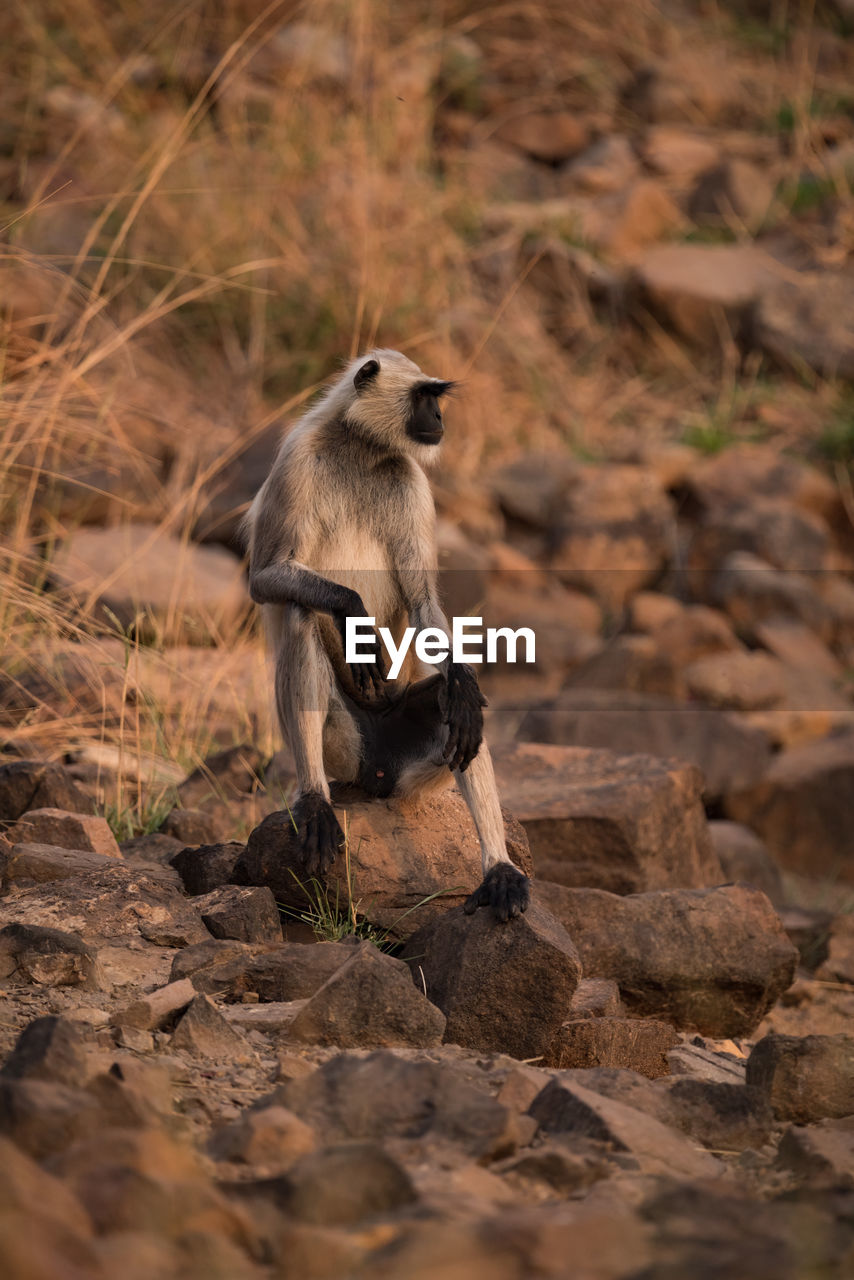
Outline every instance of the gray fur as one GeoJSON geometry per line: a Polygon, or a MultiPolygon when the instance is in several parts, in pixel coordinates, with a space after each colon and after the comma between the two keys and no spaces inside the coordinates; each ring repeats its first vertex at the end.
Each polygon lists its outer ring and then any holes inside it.
{"type": "MultiPolygon", "coordinates": [[[[357,592],[368,614],[393,632],[396,644],[406,626],[449,628],[438,600],[434,502],[423,467],[436,461],[439,448],[409,439],[404,428],[413,388],[433,381],[400,352],[379,349],[352,362],[283,440],[269,474],[246,518],[250,559],[250,592],[264,612],[266,631],[276,646],[275,699],[282,731],[294,754],[300,794],[317,793],[329,800],[328,775],[349,783],[357,780],[365,758],[352,700],[359,698],[333,618],[354,613],[357,592]],[[378,363],[379,371],[356,388],[355,373],[370,360],[378,363]]],[[[484,875],[498,862],[508,862],[500,807],[488,748],[483,741],[465,771],[453,773],[474,819],[482,850],[484,875]]],[[[449,731],[437,716],[435,729],[398,777],[394,794],[412,794],[447,785],[451,772],[442,757],[449,731]]],[[[394,694],[438,670],[421,664],[411,648],[399,679],[382,686],[382,695],[394,694]]]]}

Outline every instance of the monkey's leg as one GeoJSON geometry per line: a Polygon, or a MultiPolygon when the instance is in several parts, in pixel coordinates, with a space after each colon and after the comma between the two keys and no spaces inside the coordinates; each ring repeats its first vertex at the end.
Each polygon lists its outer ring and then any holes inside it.
{"type": "Polygon", "coordinates": [[[291,813],[298,832],[302,862],[308,875],[323,874],[331,865],[344,841],[344,836],[331,805],[323,755],[324,730],[334,685],[334,676],[312,615],[294,606],[286,607],[276,667],[275,688],[277,710],[283,734],[289,743],[295,760],[299,795],[291,813]]]}
{"type": "MultiPolygon", "coordinates": [[[[489,906],[499,920],[506,921],[526,910],[529,902],[529,882],[527,877],[513,865],[507,854],[503,821],[490,753],[485,741],[481,741],[477,752],[464,769],[454,769],[453,775],[474,821],[481,847],[484,880],[464,905],[469,915],[480,906],[489,906]]],[[[447,777],[447,742],[453,731],[444,720],[443,676],[436,676],[412,686],[402,714],[406,716],[410,739],[400,753],[406,764],[398,770],[397,794],[411,794],[427,790],[442,776],[447,777]]]]}
{"type": "Polygon", "coordinates": [[[529,905],[530,889],[528,877],[514,865],[507,854],[503,821],[491,757],[484,740],[465,771],[455,770],[454,777],[472,816],[481,845],[484,880],[465,903],[466,914],[472,914],[479,906],[488,906],[500,921],[505,922],[525,911],[529,905]]]}

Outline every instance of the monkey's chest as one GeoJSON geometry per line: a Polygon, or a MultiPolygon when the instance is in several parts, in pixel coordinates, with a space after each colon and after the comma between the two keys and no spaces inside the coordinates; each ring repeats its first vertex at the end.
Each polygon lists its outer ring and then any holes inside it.
{"type": "Polygon", "coordinates": [[[359,593],[370,615],[377,618],[377,625],[389,625],[400,611],[399,589],[387,547],[380,539],[362,529],[343,526],[334,532],[313,566],[326,577],[359,593]]]}

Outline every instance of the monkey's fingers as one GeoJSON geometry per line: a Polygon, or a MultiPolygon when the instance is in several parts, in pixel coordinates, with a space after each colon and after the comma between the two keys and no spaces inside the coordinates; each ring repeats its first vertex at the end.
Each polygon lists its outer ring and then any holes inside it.
{"type": "Polygon", "coordinates": [[[497,920],[504,923],[526,911],[530,901],[530,883],[527,877],[511,863],[503,861],[491,867],[478,889],[469,897],[464,905],[465,913],[472,914],[479,906],[489,906],[497,920]]]}
{"type": "Polygon", "coordinates": [[[301,861],[305,870],[310,876],[324,875],[334,862],[345,838],[331,805],[321,794],[312,792],[300,797],[293,809],[293,817],[299,833],[301,861]]]}

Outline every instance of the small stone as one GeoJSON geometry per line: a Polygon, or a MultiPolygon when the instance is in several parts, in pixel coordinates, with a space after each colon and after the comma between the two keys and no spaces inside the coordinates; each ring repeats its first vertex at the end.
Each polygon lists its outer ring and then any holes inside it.
{"type": "Polygon", "coordinates": [[[197,847],[185,847],[176,852],[169,864],[178,872],[187,893],[193,896],[207,894],[229,883],[235,866],[245,849],[245,845],[235,842],[216,844],[203,844],[197,847]]]}
{"type": "Polygon", "coordinates": [[[713,706],[740,711],[752,711],[780,705],[786,695],[785,668],[779,660],[765,652],[733,652],[709,655],[691,664],[684,672],[691,697],[713,706]]]}
{"type": "Polygon", "coordinates": [[[291,1039],[310,1043],[333,1044],[343,1047],[404,1045],[427,1046],[440,1044],[445,1030],[445,1016],[413,984],[408,968],[403,962],[382,953],[370,943],[364,943],[308,1000],[289,1027],[291,1039]]]}
{"type": "Polygon", "coordinates": [[[769,1033],[753,1048],[747,1063],[747,1083],[769,1100],[777,1118],[799,1124],[810,1123],[826,1118],[838,1118],[854,1115],[854,1036],[846,1034],[798,1037],[769,1033]]]}
{"type": "Polygon", "coordinates": [[[617,984],[611,980],[582,978],[572,998],[570,1009],[573,1018],[621,1017],[624,1011],[617,984]]]}
{"type": "Polygon", "coordinates": [[[759,228],[767,214],[774,197],[774,185],[762,170],[747,160],[731,157],[701,173],[688,202],[688,213],[695,223],[732,226],[743,225],[753,232],[759,228]]]}
{"type": "Polygon", "coordinates": [[[282,927],[276,900],[268,887],[245,887],[234,885],[225,885],[195,898],[194,904],[200,912],[202,920],[212,935],[217,938],[234,939],[247,942],[276,942],[282,939],[282,927]]]}
{"type": "Polygon", "coordinates": [[[838,1122],[823,1121],[808,1128],[794,1126],[785,1131],[779,1144],[777,1164],[790,1171],[813,1187],[839,1191],[854,1189],[854,1127],[849,1120],[838,1122]]]}
{"type": "Polygon", "coordinates": [[[741,788],[726,798],[726,814],[756,831],[774,857],[783,868],[813,877],[837,876],[846,881],[854,880],[854,825],[850,818],[850,798],[854,791],[854,733],[848,732],[828,739],[790,748],[776,757],[763,777],[753,785],[741,788]]]}
{"type": "Polygon", "coordinates": [[[20,760],[0,765],[0,822],[13,823],[30,809],[52,808],[80,814],[91,814],[92,802],[76,785],[68,772],[59,765],[49,765],[38,761],[20,760]]]}
{"type": "Polygon", "coordinates": [[[233,818],[225,806],[216,807],[209,805],[205,809],[185,808],[181,806],[173,808],[160,825],[159,831],[180,840],[186,846],[199,846],[215,844],[226,840],[233,825],[233,818]]]}
{"type": "Polygon", "coordinates": [[[394,1138],[432,1138],[449,1141],[465,1150],[472,1157],[483,1161],[510,1154],[518,1145],[518,1131],[513,1114],[484,1090],[475,1087],[463,1071],[441,1061],[407,1059],[390,1050],[378,1050],[365,1057],[341,1053],[311,1073],[278,1086],[270,1100],[285,1105],[315,1130],[322,1141],[381,1141],[394,1138]]]}
{"type": "Polygon", "coordinates": [[[678,1043],[678,1036],[670,1024],[654,1020],[613,1017],[597,1017],[573,1020],[563,1024],[543,1057],[543,1066],[561,1069],[597,1067],[626,1068],[652,1079],[668,1074],[667,1051],[678,1043]]]}
{"type": "Polygon", "coordinates": [[[54,1016],[45,1016],[34,1020],[25,1027],[0,1072],[5,1078],[51,1081],[68,1085],[83,1086],[91,1073],[84,1036],[70,1021],[54,1016]]]}
{"type": "Polygon", "coordinates": [[[721,863],[724,880],[744,882],[763,892],[778,907],[783,901],[782,875],[761,840],[748,828],[738,823],[725,820],[716,820],[709,823],[709,831],[714,849],[721,863]]]}
{"type": "Polygon", "coordinates": [[[136,1053],[152,1053],[155,1046],[154,1038],[151,1032],[133,1026],[118,1026],[115,1033],[115,1043],[120,1047],[136,1053]]]}
{"type": "Polygon", "coordinates": [[[244,1037],[234,1030],[220,1013],[215,1004],[205,995],[200,994],[195,996],[177,1025],[170,1042],[173,1049],[181,1049],[195,1056],[206,1058],[247,1058],[252,1056],[252,1052],[244,1037]]]}
{"type": "Polygon", "coordinates": [[[21,843],[50,845],[73,850],[85,850],[114,858],[121,858],[121,853],[112,831],[104,818],[94,815],[69,812],[56,808],[31,808],[14,825],[8,835],[13,844],[21,843]]]}
{"type": "Polygon", "coordinates": [[[182,979],[152,992],[116,1013],[113,1019],[113,1025],[127,1029],[134,1028],[144,1030],[163,1029],[173,1022],[177,1014],[191,1003],[197,993],[190,979],[182,979]]]}
{"type": "Polygon", "coordinates": [[[549,1134],[569,1133],[603,1142],[617,1151],[629,1152],[638,1159],[644,1171],[672,1177],[700,1178],[720,1176],[720,1163],[707,1153],[699,1151],[689,1140],[652,1117],[632,1107],[602,1096],[566,1078],[556,1078],[546,1085],[531,1105],[529,1112],[537,1121],[542,1131],[549,1134]]]}
{"type": "Polygon", "coordinates": [[[197,991],[213,994],[221,991],[227,1000],[240,1000],[245,991],[257,993],[262,1002],[287,1002],[311,997],[353,954],[353,943],[342,942],[312,943],[245,944],[236,941],[212,939],[175,957],[171,978],[190,977],[197,991]]]}
{"type": "Polygon", "coordinates": [[[100,984],[100,973],[97,963],[97,955],[77,936],[47,927],[14,923],[0,929],[0,978],[46,986],[78,986],[95,990],[100,984]]]}
{"type": "Polygon", "coordinates": [[[36,843],[15,843],[3,862],[2,875],[4,888],[15,884],[40,883],[63,880],[107,868],[115,859],[100,853],[36,843]]]}
{"type": "Polygon", "coordinates": [[[501,141],[523,151],[534,159],[549,164],[557,164],[582,151],[588,140],[588,130],[584,121],[567,112],[541,112],[532,112],[504,121],[496,131],[497,138],[501,141]]]}
{"type": "Polygon", "coordinates": [[[534,901],[526,913],[501,926],[484,909],[467,916],[460,907],[412,936],[404,949],[417,982],[423,976],[428,998],[440,1008],[447,1018],[445,1041],[477,1049],[503,1052],[522,1059],[544,1054],[565,1017],[582,973],[574,943],[556,919],[534,901]]]}
{"type": "Polygon", "coordinates": [[[404,1168],[377,1144],[369,1141],[330,1147],[304,1156],[285,1175],[262,1182],[238,1184],[233,1190],[238,1190],[242,1197],[270,1199],[280,1210],[301,1221],[321,1225],[354,1226],[366,1219],[390,1213],[415,1201],[417,1197],[412,1181],[404,1168]]]}
{"type": "Polygon", "coordinates": [[[317,1142],[313,1129],[285,1107],[274,1105],[246,1111],[238,1120],[213,1133],[209,1143],[209,1150],[214,1159],[234,1161],[245,1164],[258,1164],[271,1167],[277,1172],[286,1170],[300,1157],[315,1149],[317,1142]]]}

